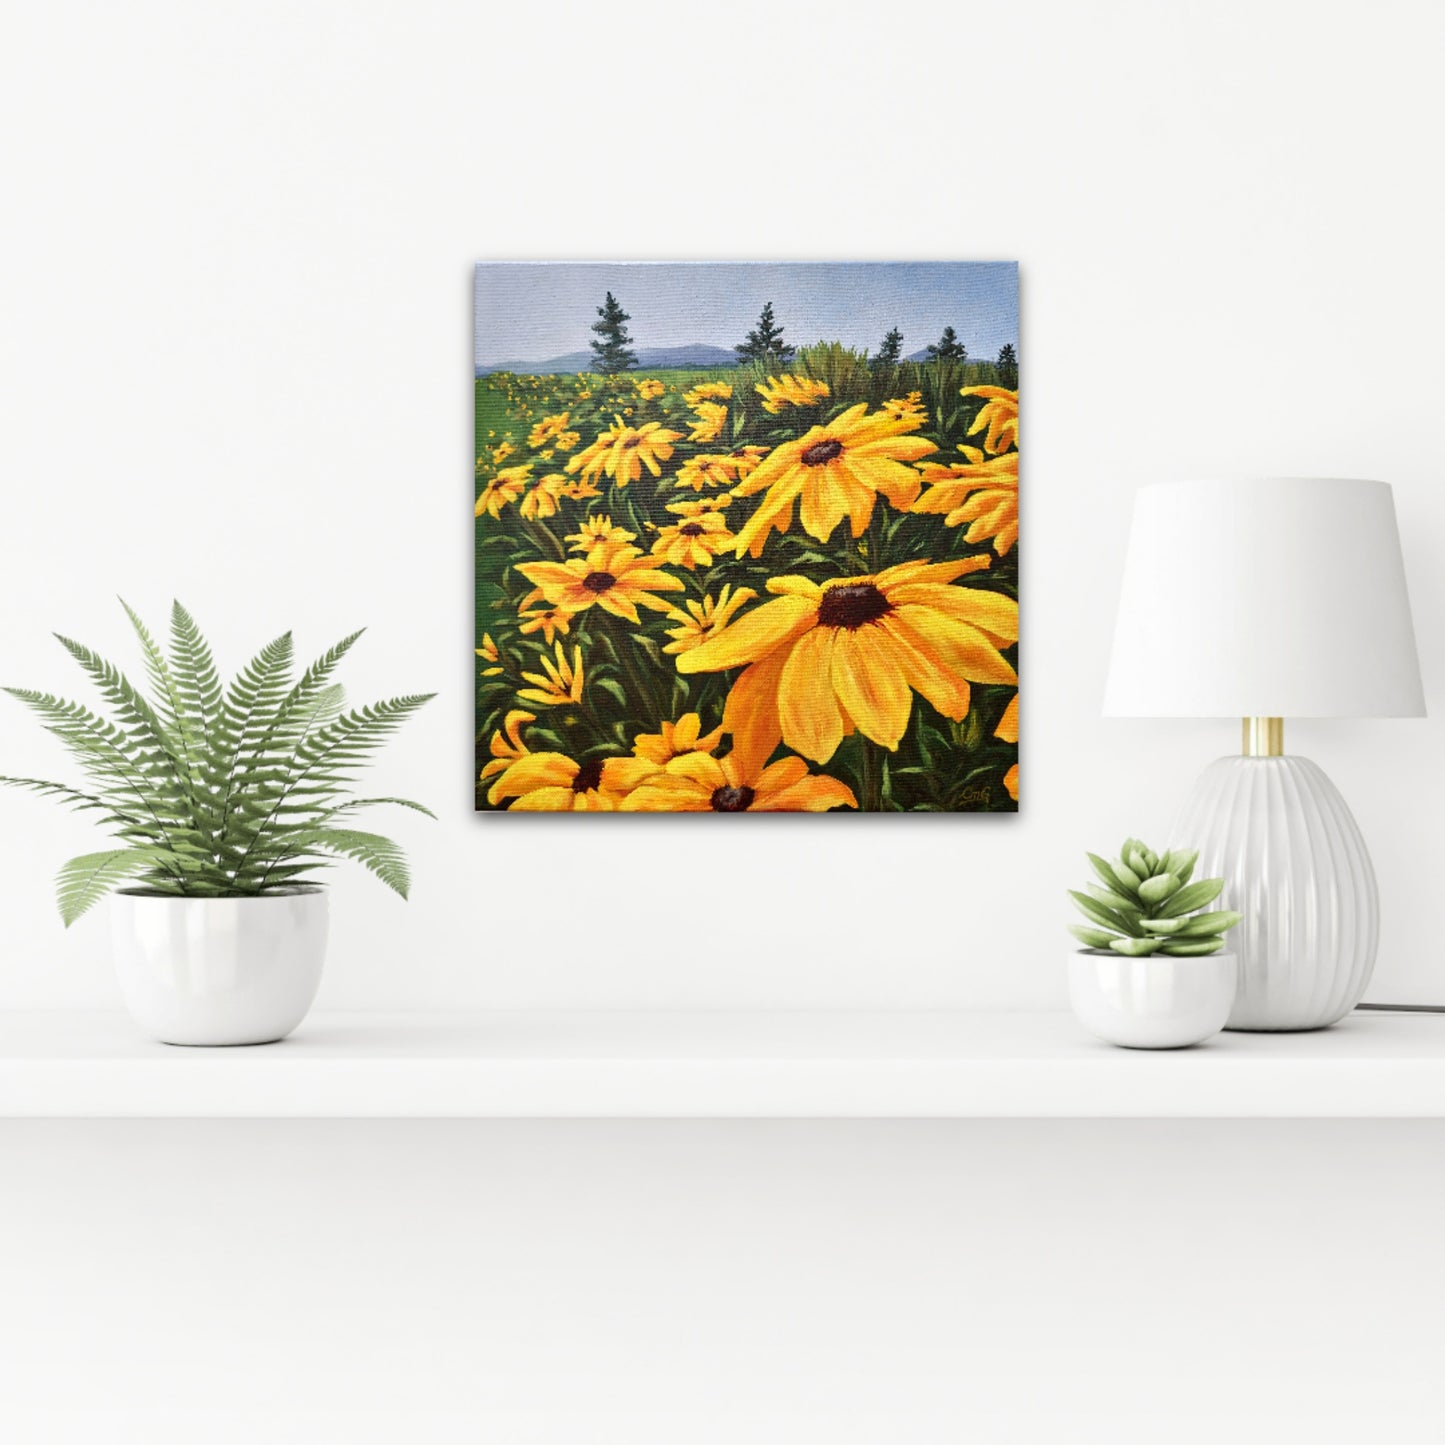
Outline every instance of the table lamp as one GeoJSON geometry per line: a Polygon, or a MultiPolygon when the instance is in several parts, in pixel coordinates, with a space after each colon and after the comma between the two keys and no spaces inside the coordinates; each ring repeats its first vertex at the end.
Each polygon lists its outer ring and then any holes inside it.
{"type": "Polygon", "coordinates": [[[1328,1027],[1357,1005],[1372,975],[1378,935],[1378,893],[1365,842],[1341,794],[1314,762],[1284,753],[1285,717],[1419,717],[1425,710],[1391,487],[1366,480],[1286,478],[1168,483],[1142,487],[1136,499],[1104,706],[1106,716],[1199,717],[1237,716],[1243,719],[1243,752],[1208,765],[1177,818],[1169,845],[1200,849],[1196,875],[1227,880],[1221,905],[1245,914],[1230,940],[1241,961],[1238,994],[1227,1028],[1263,1032],[1328,1027]]]}

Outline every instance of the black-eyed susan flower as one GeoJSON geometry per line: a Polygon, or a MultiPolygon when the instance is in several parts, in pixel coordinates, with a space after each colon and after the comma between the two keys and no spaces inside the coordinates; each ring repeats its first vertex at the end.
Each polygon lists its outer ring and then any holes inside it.
{"type": "Polygon", "coordinates": [[[710,511],[694,517],[682,519],[676,523],[660,528],[652,547],[652,555],[663,562],[693,570],[700,566],[709,566],[716,557],[731,548],[735,539],[720,511],[710,511]]]}
{"type": "Polygon", "coordinates": [[[1003,779],[1003,785],[1013,801],[1017,802],[1019,797],[1019,768],[1016,762],[1006,772],[1003,779]]]}
{"type": "Polygon", "coordinates": [[[550,604],[534,605],[543,602],[541,591],[535,588],[519,605],[520,632],[525,636],[541,631],[546,645],[552,646],[557,635],[566,636],[570,631],[570,614],[550,604]]]}
{"type": "Polygon", "coordinates": [[[766,585],[776,598],[738,618],[708,641],[677,656],[678,670],[685,674],[747,667],[728,695],[723,726],[734,736],[734,751],[754,760],[766,759],[781,739],[792,750],[820,764],[830,759],[844,736],[855,729],[893,751],[908,726],[914,690],[946,717],[960,722],[969,712],[971,682],[1015,684],[1016,672],[999,650],[1017,640],[1017,602],[984,589],[950,585],[963,575],[988,567],[987,555],[944,563],[908,562],[871,576],[838,578],[821,584],[800,576],[774,578],[766,585]]]}
{"type": "Polygon", "coordinates": [[[694,443],[705,444],[714,441],[721,435],[727,420],[727,407],[720,403],[703,401],[694,408],[696,420],[692,424],[688,439],[694,443]]]}
{"type": "Polygon", "coordinates": [[[545,416],[532,427],[527,438],[528,444],[534,450],[545,446],[566,430],[570,420],[570,413],[563,412],[555,415],[545,416]]]}
{"type": "Polygon", "coordinates": [[[1014,694],[995,729],[995,736],[1004,741],[1017,744],[1019,737],[1019,704],[1018,693],[1014,694]]]}
{"type": "Polygon", "coordinates": [[[619,804],[623,812],[822,812],[841,807],[857,807],[856,796],[844,782],[824,774],[812,774],[801,757],[785,757],[767,766],[747,761],[736,750],[721,760],[701,751],[674,758],[668,765],[640,781],[619,804]]]}
{"type": "Polygon", "coordinates": [[[498,466],[516,451],[515,446],[509,441],[503,441],[493,450],[492,457],[493,464],[498,466]]]}
{"type": "Polygon", "coordinates": [[[580,645],[576,647],[571,662],[566,657],[563,645],[560,641],[555,644],[556,664],[544,654],[540,658],[542,673],[524,672],[520,675],[531,687],[517,690],[518,699],[549,706],[579,705],[582,700],[584,685],[584,672],[580,645]]]}
{"type": "Polygon", "coordinates": [[[667,510],[684,517],[692,518],[727,509],[734,500],[729,492],[717,495],[683,500],[665,504],[667,510]]]}
{"type": "Polygon", "coordinates": [[[937,451],[933,443],[905,433],[914,429],[909,421],[881,412],[868,414],[866,404],[858,404],[825,425],[814,427],[798,440],[781,444],[733,490],[737,497],[766,491],[767,495],[738,534],[736,548],[739,557],[746,551],[758,557],[771,530],[788,531],[797,501],[800,521],[809,534],[826,543],[841,520],[849,518],[855,539],[867,529],[879,493],[900,510],[908,510],[920,494],[920,473],[908,464],[937,451]]]}
{"type": "Polygon", "coordinates": [[[664,721],[658,734],[644,734],[634,737],[633,754],[649,761],[660,767],[677,757],[696,752],[711,753],[717,748],[723,735],[721,726],[708,734],[702,734],[700,716],[693,711],[679,718],[676,722],[664,721]]]}
{"type": "Polygon", "coordinates": [[[503,771],[514,762],[530,754],[521,736],[521,728],[536,720],[536,715],[519,709],[513,709],[506,714],[502,730],[494,731],[488,747],[493,757],[481,770],[480,782],[503,771]]]}
{"type": "Polygon", "coordinates": [[[663,653],[676,655],[696,648],[723,628],[740,608],[759,594],[745,586],[734,591],[725,584],[715,600],[710,594],[701,601],[687,599],[683,609],[673,608],[667,614],[667,619],[677,624],[665,631],[674,640],[663,646],[663,653]]]}
{"type": "Polygon", "coordinates": [[[927,490],[915,501],[912,510],[919,513],[943,514],[947,527],[968,526],[964,539],[972,545],[991,538],[998,556],[1006,556],[1017,541],[1019,529],[1018,498],[1018,451],[987,459],[979,449],[965,446],[958,449],[966,456],[963,464],[927,464],[919,470],[927,490]]]}
{"type": "Polygon", "coordinates": [[[554,441],[554,446],[557,451],[572,451],[578,444],[580,440],[580,433],[575,430],[566,430],[556,434],[554,441]]]}
{"type": "Polygon", "coordinates": [[[559,498],[568,484],[567,478],[560,474],[552,474],[541,478],[522,500],[519,506],[519,514],[526,519],[543,519],[556,515],[559,510],[559,498]]]}
{"type": "Polygon", "coordinates": [[[633,757],[595,757],[580,763],[556,752],[533,752],[506,767],[488,792],[488,800],[494,807],[510,801],[510,811],[573,812],[615,812],[638,781],[656,770],[652,763],[633,757]]]}
{"type": "Polygon", "coordinates": [[[754,389],[763,399],[763,410],[773,414],[779,414],[787,407],[809,407],[819,405],[830,396],[830,388],[827,383],[799,375],[784,374],[780,377],[769,376],[765,383],[756,385],[754,389]]]}
{"type": "Polygon", "coordinates": [[[564,539],[570,544],[570,550],[586,554],[601,541],[633,542],[637,535],[615,525],[609,515],[594,515],[588,517],[580,524],[577,532],[569,535],[564,539]]]}
{"type": "Polygon", "coordinates": [[[614,615],[638,625],[637,603],[663,613],[670,610],[670,604],[655,596],[655,592],[684,590],[684,582],[659,569],[636,547],[617,541],[600,542],[586,557],[573,557],[562,563],[540,562],[519,565],[517,570],[555,606],[576,614],[597,604],[614,615]]]}
{"type": "Polygon", "coordinates": [[[662,396],[666,389],[665,385],[661,380],[653,378],[636,379],[634,384],[638,395],[642,400],[651,400],[662,396]]]}
{"type": "Polygon", "coordinates": [[[474,516],[480,517],[484,512],[497,520],[504,507],[517,499],[531,482],[531,465],[529,463],[498,472],[484,488],[476,500],[474,516]]]}
{"type": "Polygon", "coordinates": [[[571,500],[587,500],[601,496],[601,491],[593,481],[580,478],[571,481],[561,489],[560,495],[571,500]]]}
{"type": "Polygon", "coordinates": [[[684,393],[683,399],[688,408],[696,408],[707,401],[729,401],[734,393],[731,383],[718,381],[701,383],[684,393]]]}
{"type": "Polygon", "coordinates": [[[614,426],[603,433],[590,445],[574,455],[567,464],[567,472],[580,471],[584,478],[594,479],[604,473],[622,487],[639,478],[644,465],[654,477],[661,476],[660,463],[673,455],[673,443],[681,438],[681,433],[662,427],[660,423],[650,421],[639,428],[632,428],[616,415],[614,426]]]}
{"type": "Polygon", "coordinates": [[[892,398],[881,403],[881,409],[891,415],[912,422],[916,428],[927,423],[927,412],[922,401],[922,392],[913,390],[904,398],[892,398]]]}
{"type": "MultiPolygon", "coordinates": [[[[489,664],[499,664],[500,660],[499,650],[489,633],[483,633],[482,646],[475,649],[476,655],[489,664]]],[[[481,669],[481,676],[494,676],[500,674],[503,670],[500,665],[492,665],[481,669]]]]}
{"type": "Polygon", "coordinates": [[[985,398],[985,402],[969,429],[970,436],[985,432],[983,447],[990,453],[1001,454],[1018,445],[1018,391],[994,386],[981,385],[963,388],[959,394],[964,397],[977,396],[985,398]]]}
{"type": "Polygon", "coordinates": [[[688,487],[700,492],[705,487],[731,487],[736,482],[736,474],[727,457],[704,454],[699,454],[678,468],[674,485],[679,489],[688,487]]]}

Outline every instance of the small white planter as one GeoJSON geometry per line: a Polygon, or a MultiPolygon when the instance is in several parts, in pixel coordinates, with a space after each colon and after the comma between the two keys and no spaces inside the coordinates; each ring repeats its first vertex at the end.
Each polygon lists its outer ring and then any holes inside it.
{"type": "Polygon", "coordinates": [[[170,1044],[223,1046],[266,1043],[284,1038],[302,1021],[317,994],[325,955],[328,929],[328,897],[315,887],[251,898],[191,899],[124,891],[115,894],[110,902],[113,946],[120,987],[127,1007],[138,1023],[156,1038],[170,1044]]]}
{"type": "Polygon", "coordinates": [[[1075,951],[1069,955],[1068,973],[1071,1004],[1080,1023],[1092,1034],[1112,1044],[1134,1048],[1166,1049],[1194,1045],[1214,1036],[1224,1027],[1235,999],[1238,983],[1238,956],[1226,951],[1203,957],[1172,957],[1159,954],[1133,959],[1115,953],[1075,951]]]}

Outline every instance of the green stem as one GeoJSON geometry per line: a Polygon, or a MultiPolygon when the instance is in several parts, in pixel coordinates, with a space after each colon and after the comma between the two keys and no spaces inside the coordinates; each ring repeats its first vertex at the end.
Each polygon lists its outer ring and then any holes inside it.
{"type": "Polygon", "coordinates": [[[862,811],[882,811],[882,751],[878,744],[860,734],[862,749],[862,760],[861,779],[863,796],[859,802],[862,811]]]}
{"type": "Polygon", "coordinates": [[[565,561],[567,553],[562,543],[545,523],[539,520],[519,519],[534,541],[546,550],[550,550],[556,561],[565,561]]]}
{"type": "Polygon", "coordinates": [[[628,683],[631,695],[636,699],[641,713],[659,726],[664,716],[663,707],[654,690],[639,668],[636,653],[625,625],[609,615],[608,628],[614,651],[628,683]]]}

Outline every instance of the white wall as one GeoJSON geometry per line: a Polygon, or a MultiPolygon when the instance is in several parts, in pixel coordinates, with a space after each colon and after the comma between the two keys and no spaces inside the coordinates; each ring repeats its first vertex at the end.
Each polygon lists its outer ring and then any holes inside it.
{"type": "MultiPolygon", "coordinates": [[[[1445,510],[1438,406],[1445,391],[1439,185],[1441,10],[1425,3],[1329,4],[792,4],[590,6],[309,3],[144,3],[9,6],[0,61],[5,263],[0,269],[1,679],[62,691],[75,679],[49,628],[128,654],[118,591],[154,618],[179,594],[213,632],[230,664],[288,625],[316,650],[361,621],[373,628],[349,675],[357,695],[436,687],[444,693],[376,777],[439,806],[441,825],[401,821],[420,880],[407,908],[360,875],[340,878],[325,1006],[891,1004],[1023,1005],[1060,1003],[1061,888],[1078,876],[1081,849],[1164,831],[1180,794],[1207,758],[1237,745],[1234,725],[1102,722],[1097,713],[1130,495],[1147,478],[1246,472],[1368,475],[1395,482],[1429,696],[1440,711],[1445,510]],[[1025,410],[1024,812],[1016,820],[773,819],[728,834],[668,821],[516,822],[470,816],[470,264],[479,257],[1018,257],[1023,267],[1025,410]]],[[[1293,741],[1326,765],[1355,805],[1380,869],[1386,925],[1376,995],[1445,998],[1428,877],[1445,790],[1441,722],[1299,725],[1293,741]]],[[[0,875],[5,925],[0,1004],[114,1003],[101,917],[62,934],[48,894],[53,870],[92,835],[45,803],[0,796],[0,875]]],[[[18,706],[2,700],[0,767],[45,774],[64,766],[18,706]]]]}

